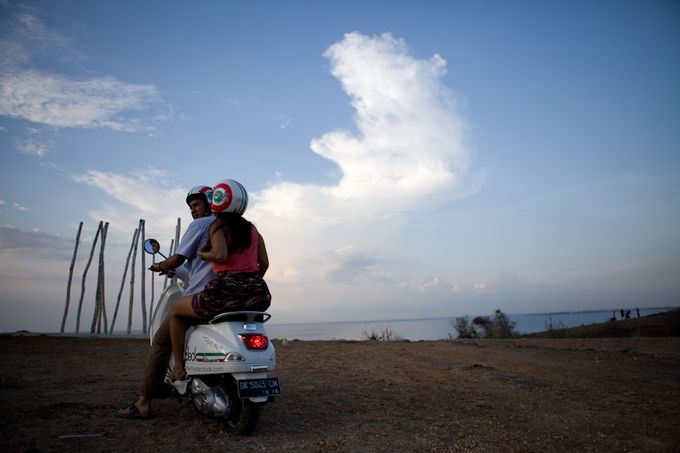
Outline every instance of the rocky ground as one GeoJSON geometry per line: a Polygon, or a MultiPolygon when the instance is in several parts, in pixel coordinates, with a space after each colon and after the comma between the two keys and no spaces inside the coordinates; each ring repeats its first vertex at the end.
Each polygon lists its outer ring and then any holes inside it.
{"type": "Polygon", "coordinates": [[[115,417],[117,409],[131,401],[135,395],[149,343],[143,339],[54,336],[26,334],[0,335],[0,397],[2,401],[0,446],[6,452],[133,451],[345,451],[350,452],[489,451],[680,451],[680,337],[554,338],[404,342],[275,341],[283,395],[264,409],[257,429],[251,437],[236,437],[226,433],[217,421],[198,414],[189,402],[170,399],[155,401],[151,420],[126,420],[115,417]]]}

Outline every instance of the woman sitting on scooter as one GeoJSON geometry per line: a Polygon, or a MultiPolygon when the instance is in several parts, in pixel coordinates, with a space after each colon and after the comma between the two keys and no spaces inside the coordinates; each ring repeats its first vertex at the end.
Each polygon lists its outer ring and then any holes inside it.
{"type": "Polygon", "coordinates": [[[210,225],[210,249],[197,252],[200,258],[213,262],[213,270],[218,278],[207,284],[202,292],[179,299],[173,304],[169,317],[169,323],[174,363],[173,380],[187,380],[183,355],[186,330],[194,319],[206,321],[218,314],[225,312],[245,309],[249,310],[264,311],[270,306],[271,296],[263,277],[269,266],[268,257],[264,241],[254,225],[242,216],[246,209],[248,201],[247,193],[241,184],[233,180],[225,180],[218,183],[213,189],[211,208],[217,219],[210,225]]]}

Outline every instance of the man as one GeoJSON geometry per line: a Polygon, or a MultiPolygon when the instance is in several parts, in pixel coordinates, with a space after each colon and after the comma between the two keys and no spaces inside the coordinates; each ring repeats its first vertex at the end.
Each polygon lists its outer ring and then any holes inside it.
{"type": "MultiPolygon", "coordinates": [[[[210,225],[214,220],[210,207],[212,188],[207,186],[196,186],[187,194],[186,201],[190,209],[193,220],[184,234],[175,254],[158,263],[154,263],[149,269],[156,272],[166,273],[177,268],[185,263],[189,274],[189,280],[183,295],[191,295],[202,291],[206,284],[217,277],[212,270],[212,263],[198,258],[198,251],[208,243],[210,225]]],[[[138,398],[128,407],[121,409],[118,413],[118,417],[129,418],[148,418],[150,414],[151,399],[160,395],[163,388],[163,384],[171,352],[171,345],[168,318],[166,317],[156,333],[144,369],[143,380],[138,398]]]]}

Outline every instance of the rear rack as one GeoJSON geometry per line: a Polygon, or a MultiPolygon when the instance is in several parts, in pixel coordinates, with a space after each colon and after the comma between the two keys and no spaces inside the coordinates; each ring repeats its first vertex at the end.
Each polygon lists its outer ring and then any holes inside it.
{"type": "Polygon", "coordinates": [[[225,312],[217,315],[208,321],[208,324],[215,324],[230,321],[246,322],[248,323],[257,322],[266,323],[271,317],[271,315],[267,313],[259,311],[232,311],[230,312],[225,312]]]}

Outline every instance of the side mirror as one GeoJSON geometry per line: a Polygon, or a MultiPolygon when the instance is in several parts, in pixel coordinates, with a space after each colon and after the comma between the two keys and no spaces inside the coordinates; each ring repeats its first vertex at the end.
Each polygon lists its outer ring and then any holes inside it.
{"type": "Polygon", "coordinates": [[[145,251],[146,252],[150,254],[156,254],[156,253],[160,254],[163,258],[167,259],[167,257],[160,252],[160,245],[159,243],[156,239],[150,238],[144,241],[143,247],[145,251]]]}

